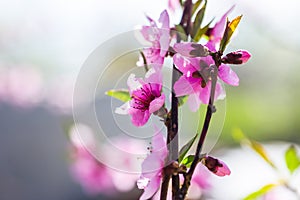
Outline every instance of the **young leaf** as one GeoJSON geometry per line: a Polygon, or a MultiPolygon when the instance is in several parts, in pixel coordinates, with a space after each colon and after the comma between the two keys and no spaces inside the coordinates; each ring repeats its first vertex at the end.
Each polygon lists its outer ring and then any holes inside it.
{"type": "Polygon", "coordinates": [[[276,167],[272,161],[269,157],[264,147],[259,143],[246,137],[243,132],[239,129],[235,129],[233,132],[233,137],[238,141],[246,144],[250,147],[259,155],[270,165],[274,168],[276,168],[276,167]]]}
{"type": "Polygon", "coordinates": [[[269,164],[274,168],[276,168],[274,164],[271,160],[266,152],[266,151],[263,146],[259,143],[253,140],[249,140],[250,144],[250,147],[254,150],[269,164]]]}
{"type": "Polygon", "coordinates": [[[202,28],[200,28],[198,29],[196,34],[195,35],[193,39],[196,43],[197,42],[201,39],[202,35],[206,33],[209,28],[210,25],[214,19],[212,19],[207,25],[202,28]]]}
{"type": "Polygon", "coordinates": [[[178,32],[180,37],[183,41],[187,41],[188,38],[183,27],[180,25],[175,25],[175,28],[177,32],[178,32]]]}
{"type": "Polygon", "coordinates": [[[188,98],[187,94],[186,96],[184,96],[178,97],[178,107],[182,106],[187,100],[188,98]]]}
{"type": "Polygon", "coordinates": [[[188,168],[190,168],[191,165],[194,160],[195,155],[194,157],[194,155],[190,155],[186,157],[185,157],[180,164],[182,164],[186,166],[188,168]]]}
{"type": "Polygon", "coordinates": [[[192,11],[192,17],[194,14],[195,13],[202,2],[202,0],[198,0],[194,3],[192,11]]]}
{"type": "Polygon", "coordinates": [[[296,149],[294,145],[291,145],[287,150],[285,153],[285,159],[288,170],[289,168],[290,173],[293,173],[300,165],[300,159],[297,155],[297,153],[296,149]]]}
{"type": "Polygon", "coordinates": [[[115,98],[124,102],[126,102],[130,100],[131,98],[128,90],[124,89],[119,89],[121,90],[110,90],[105,93],[107,95],[115,98]]]}
{"type": "Polygon", "coordinates": [[[194,37],[198,31],[200,28],[201,30],[201,25],[203,20],[206,7],[207,3],[207,1],[205,1],[204,5],[202,7],[198,12],[197,14],[194,22],[193,25],[192,33],[191,34],[192,38],[194,38],[194,37]]]}
{"type": "Polygon", "coordinates": [[[242,15],[241,15],[237,17],[230,22],[227,19],[227,23],[223,37],[220,44],[220,52],[223,53],[230,40],[230,39],[237,27],[242,17],[242,15]]]}
{"type": "Polygon", "coordinates": [[[181,163],[181,162],[185,156],[192,146],[198,135],[197,133],[193,138],[189,141],[180,149],[179,154],[178,162],[181,163]]]}
{"type": "Polygon", "coordinates": [[[278,185],[274,184],[269,184],[264,186],[263,187],[256,191],[250,194],[242,200],[255,200],[268,192],[273,188],[278,185]]]}

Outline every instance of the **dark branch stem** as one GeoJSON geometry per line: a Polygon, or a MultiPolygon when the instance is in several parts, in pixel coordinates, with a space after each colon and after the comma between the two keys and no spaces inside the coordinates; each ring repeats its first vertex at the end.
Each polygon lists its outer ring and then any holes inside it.
{"type": "MultiPolygon", "coordinates": [[[[167,141],[169,153],[169,156],[167,162],[168,164],[172,164],[172,162],[178,160],[178,99],[175,95],[173,88],[172,90],[171,110],[168,115],[166,123],[168,133],[167,137],[167,141]]],[[[169,181],[171,177],[170,173],[167,172],[168,168],[168,166],[167,165],[164,169],[164,174],[161,191],[161,200],[165,200],[167,196],[169,181]]],[[[172,195],[175,199],[175,196],[180,187],[179,182],[179,175],[172,175],[172,195]]],[[[178,79],[180,75],[174,64],[173,66],[172,79],[172,88],[174,84],[178,79]]]]}

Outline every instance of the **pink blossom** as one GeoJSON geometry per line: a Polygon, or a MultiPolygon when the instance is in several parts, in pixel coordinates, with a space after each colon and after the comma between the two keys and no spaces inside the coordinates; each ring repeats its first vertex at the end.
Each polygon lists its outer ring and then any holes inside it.
{"type": "MultiPolygon", "coordinates": [[[[123,172],[110,168],[104,163],[100,162],[92,153],[97,149],[103,152],[107,152],[112,149],[105,145],[101,145],[100,147],[96,147],[96,141],[92,130],[87,126],[83,124],[78,124],[71,128],[69,133],[72,144],[72,153],[71,173],[74,178],[89,195],[96,195],[100,194],[111,195],[115,195],[117,191],[127,192],[134,188],[136,181],[139,177],[137,174],[132,174],[123,172]]],[[[117,160],[119,166],[126,171],[136,163],[136,157],[133,157],[126,153],[111,151],[107,159],[115,159],[111,162],[116,162],[117,160]]],[[[119,149],[127,145],[127,150],[137,152],[142,152],[141,149],[145,146],[141,143],[122,137],[111,138],[111,140],[119,149]]]]}
{"type": "Polygon", "coordinates": [[[209,156],[206,156],[203,160],[203,164],[212,172],[218,176],[224,176],[232,174],[228,166],[222,161],[209,156]]]}
{"type": "Polygon", "coordinates": [[[142,126],[147,123],[148,119],[149,119],[151,114],[158,110],[163,106],[165,99],[165,95],[161,93],[162,89],[162,75],[161,71],[156,72],[153,68],[147,72],[145,77],[145,81],[140,78],[135,78],[135,75],[133,74],[130,75],[127,82],[129,89],[130,95],[132,99],[120,107],[116,109],[116,113],[121,114],[127,114],[131,115],[131,119],[132,123],[136,126],[142,126]]]}
{"type": "Polygon", "coordinates": [[[169,20],[169,16],[166,10],[164,10],[161,14],[159,20],[157,21],[161,24],[160,28],[159,28],[154,20],[149,17],[147,17],[150,23],[150,26],[143,26],[141,32],[143,36],[147,41],[151,43],[152,46],[143,50],[143,52],[146,58],[146,61],[148,65],[152,65],[156,70],[161,69],[162,65],[163,65],[164,59],[168,51],[170,42],[170,31],[169,20]]]}
{"type": "MultiPolygon", "coordinates": [[[[188,100],[189,107],[193,111],[197,111],[201,103],[208,104],[210,96],[211,83],[209,70],[210,65],[214,63],[211,57],[209,56],[201,58],[198,57],[194,58],[190,58],[184,57],[177,53],[173,58],[174,63],[177,67],[183,74],[179,79],[174,85],[174,89],[177,96],[182,96],[189,95],[188,100]]],[[[219,99],[223,99],[225,97],[225,93],[220,83],[217,81],[215,97],[215,100],[219,99]]],[[[226,78],[225,74],[222,71],[221,74],[226,78]]],[[[225,73],[229,73],[227,70],[225,73]]]]}
{"type": "Polygon", "coordinates": [[[140,198],[140,200],[145,200],[150,198],[156,193],[160,186],[162,175],[162,170],[164,166],[164,163],[168,153],[166,142],[161,132],[159,132],[153,137],[152,141],[152,145],[151,152],[147,157],[142,164],[142,173],[140,178],[137,183],[139,189],[144,189],[144,192],[140,198]]]}
{"type": "Polygon", "coordinates": [[[72,144],[72,156],[71,173],[75,180],[78,181],[86,192],[91,195],[96,195],[100,193],[111,194],[115,189],[112,180],[111,174],[110,173],[106,166],[96,160],[87,149],[83,146],[82,142],[77,134],[77,130],[78,131],[85,135],[85,140],[87,144],[90,148],[94,148],[93,142],[94,144],[92,132],[90,128],[80,123],[77,127],[73,126],[70,132],[70,136],[72,144]]]}
{"type": "Polygon", "coordinates": [[[0,100],[10,103],[17,106],[24,107],[29,107],[34,106],[38,104],[43,100],[44,96],[44,83],[43,78],[40,72],[34,67],[25,65],[26,66],[21,66],[5,67],[0,69],[0,100]]]}

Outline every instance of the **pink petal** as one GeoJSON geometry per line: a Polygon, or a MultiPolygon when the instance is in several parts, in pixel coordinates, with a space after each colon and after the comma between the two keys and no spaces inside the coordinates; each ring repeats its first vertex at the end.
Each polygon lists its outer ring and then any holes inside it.
{"type": "Polygon", "coordinates": [[[196,112],[199,109],[201,102],[199,98],[199,93],[192,93],[194,94],[190,94],[188,97],[187,104],[188,102],[189,107],[192,112],[196,112]]]}
{"type": "Polygon", "coordinates": [[[168,29],[169,29],[169,16],[167,10],[164,10],[160,15],[160,17],[158,21],[162,24],[161,28],[168,29]]]}
{"type": "Polygon", "coordinates": [[[228,65],[222,64],[219,68],[218,74],[219,78],[225,82],[226,83],[233,86],[238,86],[239,84],[239,79],[236,73],[232,70],[231,69],[228,65]]]}
{"type": "Polygon", "coordinates": [[[144,193],[142,195],[139,200],[147,200],[151,198],[157,191],[160,185],[161,179],[161,177],[160,176],[156,176],[152,178],[149,183],[147,187],[144,189],[144,193]]]}
{"type": "Polygon", "coordinates": [[[149,113],[152,113],[158,110],[163,106],[165,100],[165,96],[163,93],[161,96],[155,99],[150,103],[149,108],[149,113]]]}
{"type": "Polygon", "coordinates": [[[209,81],[206,85],[206,87],[202,88],[200,92],[200,96],[199,94],[200,99],[203,104],[207,104],[209,103],[210,95],[211,85],[211,81],[209,81]]]}
{"type": "Polygon", "coordinates": [[[152,152],[159,154],[160,158],[162,162],[162,164],[165,159],[168,153],[167,144],[166,146],[166,141],[163,136],[163,135],[157,128],[156,126],[155,130],[156,128],[156,134],[152,139],[152,152]]]}
{"type": "MultiPolygon", "coordinates": [[[[200,99],[202,103],[207,104],[209,103],[210,97],[211,85],[211,81],[209,81],[206,86],[206,87],[201,90],[200,93],[200,99]]],[[[217,100],[224,99],[226,95],[225,96],[225,91],[224,91],[222,86],[218,81],[216,84],[215,96],[214,100],[216,101],[217,100]]]]}
{"type": "Polygon", "coordinates": [[[190,56],[190,52],[196,48],[193,48],[192,45],[194,43],[186,42],[181,42],[183,43],[178,43],[174,44],[173,48],[174,48],[175,51],[183,56],[189,57],[190,56]]]}
{"type": "Polygon", "coordinates": [[[178,79],[179,80],[175,82],[174,87],[175,93],[177,97],[179,96],[183,96],[192,94],[196,92],[198,91],[195,88],[198,86],[196,85],[200,86],[199,80],[198,80],[195,78],[188,78],[184,76],[182,76],[178,79]]]}
{"type": "Polygon", "coordinates": [[[214,42],[215,40],[215,43],[218,43],[221,39],[223,36],[226,24],[226,20],[228,15],[233,9],[236,6],[232,6],[221,18],[216,24],[213,29],[212,33],[213,39],[214,42]]]}
{"type": "Polygon", "coordinates": [[[151,68],[145,75],[145,82],[149,83],[153,83],[162,84],[163,78],[162,71],[160,70],[156,70],[153,68],[151,68]]]}
{"type": "Polygon", "coordinates": [[[161,159],[160,154],[154,153],[150,153],[143,162],[142,165],[142,176],[150,179],[160,173],[162,169],[163,165],[163,161],[161,159]]]}
{"type": "Polygon", "coordinates": [[[197,165],[196,169],[192,178],[192,183],[194,183],[198,185],[201,189],[207,189],[211,188],[211,179],[210,181],[211,174],[203,165],[199,164],[200,165],[197,165]]]}
{"type": "Polygon", "coordinates": [[[132,91],[133,91],[138,89],[142,87],[143,82],[142,80],[135,77],[135,74],[130,74],[127,81],[127,84],[129,88],[129,92],[131,95],[132,91]]]}
{"type": "Polygon", "coordinates": [[[188,73],[192,74],[195,71],[200,69],[200,58],[190,58],[184,57],[177,53],[173,57],[173,61],[174,63],[180,71],[184,74],[188,74],[188,73]]]}
{"type": "Polygon", "coordinates": [[[170,40],[169,29],[160,29],[160,37],[159,41],[160,45],[160,55],[161,57],[165,57],[165,56],[169,49],[170,40]]]}
{"type": "Polygon", "coordinates": [[[182,42],[184,43],[178,43],[174,44],[174,47],[173,47],[175,51],[183,56],[188,57],[204,57],[208,56],[209,53],[208,48],[200,44],[196,43],[186,42],[182,42]]]}
{"type": "Polygon", "coordinates": [[[221,100],[225,98],[226,96],[225,90],[223,88],[220,82],[217,82],[216,84],[215,97],[215,101],[217,100],[221,100]]]}
{"type": "Polygon", "coordinates": [[[148,186],[150,179],[145,177],[140,177],[137,181],[137,185],[139,189],[144,189],[148,186]]]}
{"type": "Polygon", "coordinates": [[[134,125],[137,126],[142,126],[146,124],[150,116],[150,114],[148,110],[143,111],[138,109],[132,108],[130,108],[128,112],[131,116],[131,120],[134,125]]]}
{"type": "Polygon", "coordinates": [[[152,67],[156,70],[161,70],[162,66],[164,62],[164,57],[161,57],[160,54],[161,49],[159,48],[154,47],[150,47],[143,50],[144,56],[145,54],[147,64],[152,67]]]}
{"type": "Polygon", "coordinates": [[[123,115],[127,115],[130,107],[130,105],[129,101],[125,103],[121,106],[119,108],[118,106],[115,110],[115,113],[123,115]]]}

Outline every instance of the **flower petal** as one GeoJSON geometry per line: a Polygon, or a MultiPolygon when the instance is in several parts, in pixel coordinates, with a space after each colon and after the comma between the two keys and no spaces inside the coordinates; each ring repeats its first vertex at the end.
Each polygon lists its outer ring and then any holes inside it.
{"type": "Polygon", "coordinates": [[[215,101],[217,100],[221,100],[225,98],[226,96],[225,90],[223,88],[220,82],[217,82],[216,84],[215,97],[215,101]]]}
{"type": "Polygon", "coordinates": [[[152,139],[152,152],[159,154],[160,158],[162,162],[163,163],[168,153],[168,151],[165,138],[164,138],[162,133],[155,127],[156,131],[155,129],[156,134],[152,139]]]}
{"type": "Polygon", "coordinates": [[[161,28],[168,29],[169,29],[169,16],[167,10],[164,10],[160,15],[160,17],[158,21],[162,24],[161,28]]]}
{"type": "Polygon", "coordinates": [[[225,82],[226,83],[233,86],[238,86],[239,84],[239,79],[236,73],[232,70],[231,69],[228,65],[222,64],[219,68],[218,74],[219,78],[225,82]]]}
{"type": "Polygon", "coordinates": [[[165,95],[163,94],[161,94],[161,96],[157,98],[156,98],[150,103],[149,108],[149,112],[150,114],[158,110],[163,106],[165,99],[165,95]]]}
{"type": "Polygon", "coordinates": [[[206,87],[202,88],[200,92],[200,96],[199,94],[200,99],[203,104],[208,104],[209,102],[210,95],[211,85],[211,81],[209,81],[208,83],[207,81],[206,87]]]}
{"type": "Polygon", "coordinates": [[[143,82],[142,80],[135,77],[135,74],[130,74],[127,81],[127,84],[129,88],[129,92],[131,95],[132,91],[133,91],[142,87],[142,82],[143,82]]]}
{"type": "Polygon", "coordinates": [[[145,111],[133,108],[130,108],[128,112],[131,116],[131,119],[132,123],[136,126],[142,126],[146,124],[150,116],[150,114],[148,110],[145,110],[145,111]]]}
{"type": "Polygon", "coordinates": [[[161,170],[163,166],[163,163],[161,159],[160,154],[154,153],[150,153],[145,159],[142,164],[142,176],[150,179],[158,174],[161,170]]]}
{"type": "Polygon", "coordinates": [[[226,22],[227,17],[229,13],[233,10],[235,6],[232,6],[221,18],[215,25],[212,31],[212,42],[213,40],[215,44],[218,43],[219,43],[223,36],[225,28],[226,22]]]}
{"type": "Polygon", "coordinates": [[[190,94],[188,98],[187,102],[191,111],[194,112],[195,112],[199,109],[201,102],[199,98],[199,93],[192,93],[194,94],[190,94]]]}
{"type": "Polygon", "coordinates": [[[145,177],[140,177],[137,181],[137,185],[139,189],[145,189],[149,183],[150,179],[145,177]]]}
{"type": "Polygon", "coordinates": [[[152,69],[149,69],[147,73],[145,75],[145,80],[147,83],[151,83],[162,84],[163,78],[162,71],[160,70],[155,70],[154,68],[150,68],[152,69]]]}
{"type": "Polygon", "coordinates": [[[198,58],[190,58],[184,57],[177,53],[173,57],[173,61],[174,63],[180,71],[184,74],[191,74],[195,71],[200,69],[200,59],[198,58]]]}
{"type": "Polygon", "coordinates": [[[119,108],[118,106],[115,110],[115,113],[123,115],[127,115],[130,107],[130,105],[129,101],[125,103],[121,106],[119,108]]]}
{"type": "Polygon", "coordinates": [[[156,176],[152,178],[149,183],[147,187],[144,189],[144,193],[142,195],[139,200],[147,200],[151,198],[157,191],[160,185],[161,179],[161,177],[160,176],[156,176]]]}
{"type": "Polygon", "coordinates": [[[180,96],[189,95],[194,93],[198,91],[198,90],[196,89],[198,85],[200,88],[200,85],[199,80],[198,80],[195,78],[190,77],[190,78],[183,76],[182,76],[175,82],[174,87],[175,93],[177,97],[180,96]]]}
{"type": "Polygon", "coordinates": [[[174,44],[174,47],[173,47],[175,51],[183,56],[190,57],[205,57],[209,55],[209,53],[208,48],[200,44],[196,43],[186,42],[182,42],[184,43],[178,43],[174,44]]]}

